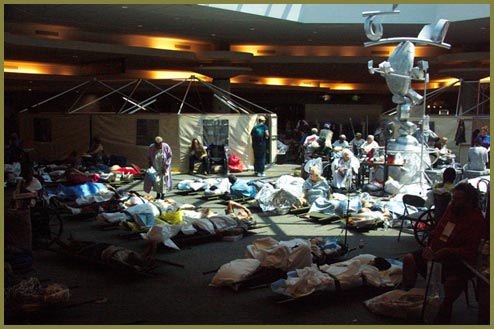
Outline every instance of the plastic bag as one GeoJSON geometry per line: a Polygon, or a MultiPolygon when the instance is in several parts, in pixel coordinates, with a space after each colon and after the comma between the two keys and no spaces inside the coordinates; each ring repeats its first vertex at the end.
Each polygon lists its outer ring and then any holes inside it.
{"type": "Polygon", "coordinates": [[[147,169],[145,174],[150,181],[154,183],[158,178],[158,176],[156,170],[155,171],[154,167],[151,167],[147,169]]]}
{"type": "Polygon", "coordinates": [[[373,313],[390,317],[411,320],[419,320],[424,298],[424,289],[420,288],[414,288],[408,291],[400,290],[393,290],[370,299],[364,302],[365,306],[373,313]]]}
{"type": "Polygon", "coordinates": [[[437,315],[442,298],[442,287],[441,278],[442,264],[437,262],[433,262],[429,261],[427,265],[427,276],[426,281],[428,285],[425,298],[423,314],[422,317],[425,323],[433,323],[436,316],[437,315]]]}

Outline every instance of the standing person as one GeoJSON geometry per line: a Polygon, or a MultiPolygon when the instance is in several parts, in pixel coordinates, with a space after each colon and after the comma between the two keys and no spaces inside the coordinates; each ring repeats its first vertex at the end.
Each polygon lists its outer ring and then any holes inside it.
{"type": "Polygon", "coordinates": [[[418,272],[426,278],[427,261],[442,263],[442,277],[444,292],[444,296],[435,320],[437,324],[450,322],[454,302],[460,296],[472,274],[463,263],[467,263],[473,266],[477,258],[477,251],[485,226],[484,219],[479,204],[479,193],[470,183],[460,183],[452,190],[452,199],[430,238],[426,247],[413,253],[406,255],[403,260],[403,277],[402,284],[404,289],[414,288],[418,272]]]}
{"type": "Polygon", "coordinates": [[[324,137],[326,142],[325,143],[326,146],[330,148],[332,148],[332,144],[333,132],[330,128],[331,126],[332,125],[328,122],[324,124],[322,129],[320,130],[319,137],[324,137]]]}
{"type": "Polygon", "coordinates": [[[189,174],[193,174],[194,169],[194,165],[196,161],[201,161],[202,163],[202,170],[204,174],[208,174],[209,170],[208,165],[207,151],[197,138],[193,138],[191,144],[189,148],[189,174]]]}
{"type": "Polygon", "coordinates": [[[154,143],[149,146],[148,155],[149,167],[155,168],[157,177],[153,183],[148,179],[144,179],[144,191],[148,193],[151,191],[151,188],[158,193],[156,199],[163,199],[167,190],[171,190],[172,186],[171,167],[172,155],[172,151],[170,147],[167,143],[164,143],[162,137],[157,136],[154,143]]]}
{"type": "Polygon", "coordinates": [[[269,139],[269,127],[265,124],[266,118],[263,116],[259,116],[258,122],[251,131],[252,145],[254,153],[254,170],[255,174],[259,177],[265,176],[264,170],[265,170],[266,159],[267,149],[267,143],[269,139]]]}

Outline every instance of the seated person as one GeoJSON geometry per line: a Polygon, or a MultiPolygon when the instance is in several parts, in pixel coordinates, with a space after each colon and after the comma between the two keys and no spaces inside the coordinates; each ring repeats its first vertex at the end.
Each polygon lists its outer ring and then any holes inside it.
{"type": "Polygon", "coordinates": [[[312,158],[321,158],[322,161],[330,161],[331,153],[332,151],[330,147],[326,146],[326,138],[324,137],[319,137],[317,140],[318,147],[317,148],[313,148],[312,154],[309,156],[312,158]]]}
{"type": "Polygon", "coordinates": [[[343,149],[341,158],[334,159],[332,164],[333,180],[333,187],[340,189],[347,188],[347,185],[349,185],[354,174],[358,172],[360,165],[358,160],[349,149],[343,149]]]}
{"type": "Polygon", "coordinates": [[[428,191],[426,197],[426,201],[425,206],[428,207],[432,206],[434,203],[434,194],[441,194],[451,192],[455,186],[456,172],[455,168],[447,167],[443,172],[443,182],[432,185],[432,190],[428,191]]]}
{"type": "Polygon", "coordinates": [[[474,145],[468,149],[468,163],[464,166],[464,170],[483,171],[487,169],[486,165],[489,161],[489,157],[488,150],[481,145],[481,141],[477,139],[474,141],[474,145]]]}
{"type": "Polygon", "coordinates": [[[320,169],[316,166],[312,166],[309,170],[309,178],[307,178],[302,186],[302,194],[300,200],[302,206],[306,205],[310,206],[317,198],[322,197],[329,199],[331,195],[331,188],[325,178],[321,176],[320,169]]]}
{"type": "Polygon", "coordinates": [[[364,157],[371,157],[370,154],[371,151],[377,148],[379,148],[379,144],[375,141],[374,136],[375,135],[368,135],[366,141],[361,146],[361,155],[364,157]]]}
{"type": "MultiPolygon", "coordinates": [[[[315,159],[320,158],[323,162],[327,162],[331,161],[332,151],[331,147],[326,146],[326,139],[323,137],[319,137],[317,140],[318,147],[312,149],[312,153],[309,156],[309,160],[305,161],[301,166],[301,176],[302,178],[306,178],[308,177],[308,173],[306,171],[308,167],[308,166],[312,165],[312,163],[308,163],[311,159],[315,159]]],[[[328,174],[323,176],[328,177],[328,174]]]]}
{"type": "Polygon", "coordinates": [[[94,137],[91,145],[85,157],[86,165],[87,166],[93,165],[102,164],[105,162],[105,154],[103,145],[100,138],[98,137],[94,137]]]}
{"type": "Polygon", "coordinates": [[[442,277],[444,292],[444,296],[435,320],[436,323],[450,323],[453,303],[463,291],[471,274],[470,270],[465,267],[462,262],[474,265],[476,261],[478,247],[484,231],[484,219],[479,204],[479,193],[470,183],[460,183],[452,191],[453,197],[444,214],[431,236],[426,247],[411,254],[407,254],[403,260],[403,276],[402,285],[404,289],[414,288],[418,272],[426,278],[427,262],[432,261],[442,263],[442,277]]]}
{"type": "Polygon", "coordinates": [[[302,146],[304,153],[304,159],[306,160],[310,158],[310,154],[312,154],[313,149],[312,145],[316,143],[316,142],[319,137],[317,128],[312,128],[311,131],[311,135],[307,136],[304,141],[302,146]]]}
{"type": "Polygon", "coordinates": [[[28,165],[23,165],[22,168],[21,175],[23,179],[20,183],[20,188],[19,192],[23,193],[25,192],[38,193],[39,196],[39,194],[43,187],[40,181],[35,177],[34,176],[34,172],[32,166],[28,165]]]}
{"type": "Polygon", "coordinates": [[[62,161],[62,163],[74,168],[79,169],[82,167],[82,162],[80,158],[79,159],[78,154],[76,150],[73,150],[69,155],[69,156],[62,161]]]}
{"type": "Polygon", "coordinates": [[[361,146],[366,142],[362,137],[362,133],[358,132],[356,134],[355,132],[355,137],[349,143],[352,148],[352,150],[357,157],[361,157],[360,156],[362,150],[361,146]]]}
{"type": "Polygon", "coordinates": [[[435,143],[435,148],[436,154],[438,157],[438,159],[434,166],[443,166],[452,163],[452,158],[454,158],[450,149],[447,148],[448,137],[441,137],[438,144],[438,142],[435,143]]]}
{"type": "Polygon", "coordinates": [[[237,197],[241,198],[244,197],[253,198],[256,196],[257,192],[256,186],[252,184],[248,184],[251,182],[247,182],[243,180],[238,179],[235,175],[231,174],[227,177],[231,185],[230,188],[230,195],[233,197],[237,197]]]}
{"type": "Polygon", "coordinates": [[[193,174],[194,168],[194,163],[200,161],[202,164],[202,168],[201,168],[203,173],[206,174],[208,173],[208,163],[207,152],[205,148],[198,139],[199,138],[193,138],[191,144],[189,148],[189,174],[193,174]]]}
{"type": "Polygon", "coordinates": [[[341,153],[344,149],[349,148],[349,144],[347,140],[346,135],[342,134],[341,134],[336,141],[332,144],[333,150],[336,154],[335,155],[341,156],[341,153]]]}

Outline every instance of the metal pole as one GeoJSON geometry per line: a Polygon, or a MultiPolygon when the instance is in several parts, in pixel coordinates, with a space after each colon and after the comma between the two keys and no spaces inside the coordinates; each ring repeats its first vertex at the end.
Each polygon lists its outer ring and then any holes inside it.
{"type": "MultiPolygon", "coordinates": [[[[424,167],[423,163],[424,161],[423,157],[424,153],[424,128],[422,124],[421,135],[422,142],[421,143],[420,170],[419,168],[420,176],[420,185],[421,189],[420,193],[422,194],[424,189],[423,186],[424,167]]],[[[425,122],[426,111],[427,91],[427,85],[429,78],[429,77],[428,73],[426,73],[424,81],[424,88],[423,105],[423,109],[422,122],[423,124],[425,122]]]]}
{"type": "Polygon", "coordinates": [[[93,80],[89,80],[87,81],[82,83],[76,86],[65,91],[38,103],[22,110],[18,112],[21,113],[22,113],[29,110],[30,108],[34,108],[45,103],[50,101],[63,95],[86,84],[93,80]]]}
{"type": "MultiPolygon", "coordinates": [[[[146,99],[137,105],[147,104],[150,101],[156,98],[162,94],[167,92],[172,89],[184,83],[187,80],[183,80],[172,86],[146,99]]],[[[136,108],[138,108],[139,107],[135,105],[131,107],[122,112],[123,113],[125,113],[135,109],[136,108]]]]}
{"type": "MultiPolygon", "coordinates": [[[[201,113],[203,113],[204,112],[200,109],[186,102],[185,103],[186,105],[197,111],[201,113]]],[[[159,87],[147,80],[144,80],[144,82],[145,82],[157,89],[163,91],[163,89],[159,87]]],[[[167,92],[165,93],[174,99],[178,101],[182,101],[180,98],[170,93],[167,92]]]]}
{"type": "Polygon", "coordinates": [[[457,104],[455,114],[456,117],[459,116],[460,100],[461,96],[461,92],[463,83],[463,79],[460,79],[460,84],[458,92],[457,100],[457,104]]]}
{"type": "Polygon", "coordinates": [[[188,85],[184,96],[180,106],[179,109],[178,114],[180,114],[184,105],[186,99],[192,83],[192,80],[190,80],[188,85]]]}
{"type": "Polygon", "coordinates": [[[114,90],[107,94],[92,101],[68,113],[73,113],[82,109],[99,101],[119,91],[119,90],[123,89],[132,84],[136,83],[137,80],[134,80],[119,88],[114,90]]]}

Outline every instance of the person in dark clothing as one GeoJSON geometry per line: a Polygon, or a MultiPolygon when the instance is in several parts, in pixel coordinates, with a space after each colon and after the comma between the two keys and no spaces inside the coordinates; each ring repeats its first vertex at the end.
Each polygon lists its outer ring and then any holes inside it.
{"type": "Polygon", "coordinates": [[[258,124],[255,125],[251,131],[252,145],[254,153],[254,172],[258,177],[265,176],[264,170],[265,170],[266,159],[267,149],[267,143],[269,139],[269,127],[265,123],[266,119],[264,116],[260,116],[258,120],[258,124]]]}
{"type": "Polygon", "coordinates": [[[440,323],[450,323],[453,304],[464,289],[472,273],[466,267],[463,262],[473,265],[477,258],[477,250],[484,231],[484,219],[480,207],[478,191],[469,183],[460,183],[452,190],[452,199],[428,242],[427,247],[405,256],[403,260],[403,278],[402,285],[404,289],[414,288],[418,272],[425,277],[428,261],[441,263],[444,294],[435,322],[440,323]]]}

